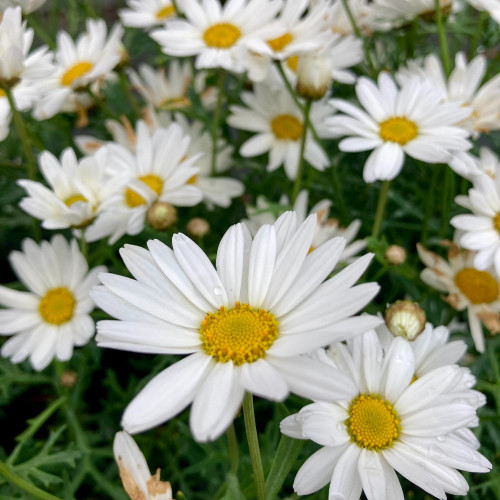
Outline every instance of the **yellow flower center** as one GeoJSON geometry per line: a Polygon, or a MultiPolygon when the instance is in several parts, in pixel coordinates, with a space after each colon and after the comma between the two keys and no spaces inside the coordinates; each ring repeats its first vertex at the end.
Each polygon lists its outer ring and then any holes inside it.
{"type": "MultiPolygon", "coordinates": [[[[153,174],[149,174],[138,179],[147,185],[159,196],[161,192],[163,187],[163,181],[157,176],[153,174]]],[[[128,206],[132,208],[136,207],[140,205],[146,204],[146,200],[140,195],[134,191],[130,188],[128,188],[125,193],[125,201],[128,206]]]]}
{"type": "Polygon", "coordinates": [[[484,271],[480,271],[474,268],[465,268],[456,273],[454,279],[455,283],[460,290],[469,300],[473,304],[490,303],[498,299],[499,293],[499,286],[497,280],[489,273],[484,271]]]}
{"type": "Polygon", "coordinates": [[[282,51],[287,45],[293,41],[293,36],[289,33],[288,32],[283,35],[274,39],[268,40],[267,41],[268,45],[274,50],[272,51],[278,52],[282,51]]]}
{"type": "Polygon", "coordinates": [[[392,117],[380,123],[380,135],[385,141],[394,142],[404,145],[416,137],[418,132],[418,129],[415,123],[403,117],[392,117]]]}
{"type": "MultiPolygon", "coordinates": [[[[500,232],[500,213],[497,213],[495,217],[493,219],[494,228],[496,229],[499,234],[500,232]]],[[[494,173],[492,176],[489,172],[488,173],[494,180],[495,176],[494,173]]]]}
{"type": "Polygon", "coordinates": [[[222,49],[226,49],[232,46],[240,38],[241,34],[239,28],[229,23],[219,23],[214,25],[213,25],[206,29],[203,35],[203,39],[208,46],[222,49]]]}
{"type": "Polygon", "coordinates": [[[0,97],[6,97],[6,94],[4,90],[0,88],[0,97]]]}
{"type": "Polygon", "coordinates": [[[204,351],[218,361],[224,363],[232,360],[236,366],[246,363],[251,363],[265,356],[266,351],[270,348],[279,333],[278,323],[273,314],[261,309],[255,309],[246,304],[236,302],[234,308],[227,310],[222,306],[217,313],[210,313],[206,315],[200,328],[200,333],[204,351]]]}
{"type": "Polygon", "coordinates": [[[63,202],[69,207],[78,201],[87,202],[89,201],[83,196],[79,194],[77,194],[69,197],[63,202]]]}
{"type": "Polygon", "coordinates": [[[351,401],[348,411],[349,416],[345,423],[349,435],[352,441],[356,443],[359,447],[377,451],[390,447],[398,437],[400,432],[400,423],[398,417],[391,404],[376,395],[370,395],[362,394],[351,401]]]}
{"type": "Polygon", "coordinates": [[[73,314],[76,303],[75,299],[71,291],[64,287],[59,287],[49,290],[42,298],[39,305],[39,311],[41,316],[45,322],[56,325],[62,324],[70,320],[73,316],[73,314]]]}
{"type": "Polygon", "coordinates": [[[195,184],[198,179],[198,175],[194,174],[196,175],[194,175],[187,180],[187,184],[195,184]]]}
{"type": "Polygon", "coordinates": [[[289,114],[285,114],[274,117],[271,123],[271,127],[274,134],[278,139],[285,140],[297,140],[301,138],[303,129],[302,123],[294,116],[289,114]]]}
{"type": "Polygon", "coordinates": [[[288,58],[286,62],[287,66],[293,71],[296,72],[297,70],[299,58],[298,56],[292,56],[288,58]]]}
{"type": "Polygon", "coordinates": [[[173,16],[175,13],[175,7],[172,5],[168,5],[170,6],[165,6],[159,10],[156,14],[156,19],[160,21],[161,21],[168,18],[173,16]]]}
{"type": "Polygon", "coordinates": [[[93,67],[92,63],[85,61],[78,63],[67,70],[64,74],[61,79],[61,84],[64,86],[68,86],[72,84],[75,80],[81,77],[90,71],[93,67]]]}

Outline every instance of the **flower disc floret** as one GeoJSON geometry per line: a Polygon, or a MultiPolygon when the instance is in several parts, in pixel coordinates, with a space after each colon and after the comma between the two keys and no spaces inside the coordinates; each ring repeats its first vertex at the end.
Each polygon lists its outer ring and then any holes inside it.
{"type": "Polygon", "coordinates": [[[82,61],[69,68],[63,75],[61,79],[61,84],[64,86],[70,86],[77,79],[88,73],[93,67],[92,63],[86,61],[82,61]]]}
{"type": "Polygon", "coordinates": [[[293,36],[289,33],[288,32],[283,35],[274,39],[268,40],[267,42],[269,46],[274,50],[272,51],[278,52],[282,51],[285,47],[293,41],[293,36]]]}
{"type": "Polygon", "coordinates": [[[500,234],[500,213],[497,213],[493,219],[493,224],[496,231],[500,234]]]}
{"type": "MultiPolygon", "coordinates": [[[[151,174],[147,174],[149,175],[139,177],[139,180],[148,185],[158,196],[161,192],[163,187],[163,181],[157,175],[151,174]]],[[[140,195],[134,191],[132,189],[128,188],[125,193],[125,201],[128,206],[132,208],[142,205],[147,203],[145,199],[140,195]]]]}
{"type": "Polygon", "coordinates": [[[398,417],[391,404],[390,404],[379,396],[363,394],[352,400],[348,409],[349,418],[345,422],[350,439],[360,447],[372,450],[379,451],[391,447],[394,441],[398,438],[400,431],[400,422],[398,417]]]}
{"type": "Polygon", "coordinates": [[[76,302],[74,296],[71,291],[64,287],[59,287],[49,290],[42,298],[39,305],[39,311],[41,316],[45,322],[55,325],[60,325],[70,320],[73,316],[75,306],[76,302]]]}
{"type": "Polygon", "coordinates": [[[499,288],[497,280],[489,273],[485,271],[481,271],[474,268],[464,268],[457,273],[454,279],[455,283],[461,291],[469,300],[473,304],[490,303],[496,301],[499,295],[499,288]]]}
{"type": "Polygon", "coordinates": [[[236,302],[233,308],[227,309],[223,306],[215,313],[210,313],[206,315],[200,328],[200,334],[204,351],[218,361],[224,363],[231,361],[237,366],[246,363],[252,363],[265,356],[266,351],[270,348],[279,333],[278,322],[272,314],[265,310],[253,308],[249,305],[236,302]]]}
{"type": "Polygon", "coordinates": [[[413,122],[404,117],[392,117],[380,123],[380,135],[384,141],[395,142],[404,145],[415,138],[417,136],[418,130],[417,125],[413,122]]]}
{"type": "Polygon", "coordinates": [[[239,28],[229,23],[217,23],[207,28],[203,34],[203,39],[207,46],[223,49],[226,49],[234,45],[241,36],[241,32],[239,28]]]}
{"type": "Polygon", "coordinates": [[[65,201],[64,199],[64,204],[65,202],[66,206],[70,207],[75,203],[80,201],[86,203],[89,201],[82,195],[78,194],[68,197],[65,201]]]}
{"type": "Polygon", "coordinates": [[[175,14],[175,7],[172,5],[167,5],[158,10],[156,14],[156,19],[160,21],[162,21],[171,17],[175,14]]]}
{"type": "Polygon", "coordinates": [[[285,114],[274,117],[271,122],[271,127],[274,134],[278,139],[285,140],[299,140],[302,134],[303,126],[299,119],[292,115],[288,114],[285,114]]]}

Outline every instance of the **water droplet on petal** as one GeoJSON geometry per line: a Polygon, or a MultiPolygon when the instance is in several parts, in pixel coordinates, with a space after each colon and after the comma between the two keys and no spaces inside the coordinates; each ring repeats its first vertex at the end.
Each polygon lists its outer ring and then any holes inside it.
{"type": "Polygon", "coordinates": [[[223,291],[223,289],[221,287],[217,286],[213,288],[213,293],[218,296],[222,295],[223,291]]]}
{"type": "Polygon", "coordinates": [[[436,439],[441,442],[444,442],[446,440],[445,436],[441,435],[438,435],[436,439]]]}

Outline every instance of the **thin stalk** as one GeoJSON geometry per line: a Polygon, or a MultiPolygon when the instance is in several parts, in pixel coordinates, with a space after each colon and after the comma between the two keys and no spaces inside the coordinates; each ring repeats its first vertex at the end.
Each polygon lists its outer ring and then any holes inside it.
{"type": "Polygon", "coordinates": [[[443,19],[441,7],[440,0],[435,0],[436,19],[436,23],[440,45],[441,53],[441,57],[444,71],[446,76],[449,76],[450,72],[450,58],[446,35],[443,19]]]}
{"type": "Polygon", "coordinates": [[[374,223],[371,236],[377,238],[379,234],[383,217],[384,212],[387,201],[387,197],[390,185],[391,180],[387,180],[383,182],[381,190],[379,194],[378,204],[377,205],[374,223]]]}
{"type": "Polygon", "coordinates": [[[378,73],[372,60],[368,44],[368,40],[361,31],[357,24],[355,19],[350,8],[347,0],[342,0],[342,3],[351,23],[353,30],[358,38],[362,40],[365,57],[370,69],[371,76],[375,79],[378,73]]]}
{"type": "Polygon", "coordinates": [[[332,172],[332,180],[337,202],[342,219],[345,219],[347,215],[346,209],[345,202],[342,191],[341,184],[338,177],[337,169],[337,165],[331,164],[330,168],[332,172]]]}
{"type": "Polygon", "coordinates": [[[222,104],[223,95],[225,86],[226,77],[226,73],[224,70],[220,70],[218,77],[218,93],[217,102],[214,114],[214,120],[212,130],[212,143],[211,166],[211,176],[215,175],[216,171],[217,150],[218,134],[219,129],[222,104]]]}
{"type": "Polygon", "coordinates": [[[31,141],[25,124],[15,104],[10,87],[6,86],[2,88],[4,90],[10,106],[14,123],[20,137],[25,156],[28,164],[28,175],[31,180],[35,180],[36,174],[36,165],[31,146],[31,141]]]}
{"type": "Polygon", "coordinates": [[[244,397],[243,404],[243,408],[245,427],[247,438],[250,456],[256,489],[256,494],[257,500],[265,500],[265,483],[261,458],[256,427],[252,393],[251,394],[247,392],[244,397]]]}
{"type": "Polygon", "coordinates": [[[413,59],[415,54],[415,50],[417,45],[418,25],[419,20],[417,16],[409,26],[406,31],[406,53],[407,59],[413,59]]]}
{"type": "Polygon", "coordinates": [[[488,12],[484,11],[479,13],[477,20],[476,30],[472,38],[469,50],[469,59],[471,59],[477,55],[477,50],[479,46],[479,41],[483,33],[486,22],[488,20],[489,16],[488,12]]]}
{"type": "Polygon", "coordinates": [[[228,441],[229,454],[230,458],[231,466],[230,473],[236,475],[239,468],[239,450],[237,438],[234,426],[233,422],[227,430],[226,434],[228,441]]]}
{"type": "Polygon", "coordinates": [[[36,16],[29,14],[27,18],[30,25],[33,29],[35,34],[45,43],[46,43],[49,48],[53,50],[57,47],[53,39],[44,28],[37,20],[36,16]]]}
{"type": "Polygon", "coordinates": [[[54,496],[40,489],[34,485],[28,482],[16,474],[12,469],[2,462],[0,462],[0,475],[4,477],[8,481],[30,495],[34,498],[42,500],[60,500],[59,497],[54,496]]]}
{"type": "Polygon", "coordinates": [[[433,207],[438,173],[438,169],[433,167],[433,171],[430,185],[426,199],[426,205],[424,215],[424,219],[422,225],[422,229],[420,241],[424,246],[426,244],[429,226],[429,222],[431,214],[433,207]]]}
{"type": "Polygon", "coordinates": [[[439,234],[441,238],[444,238],[448,229],[450,226],[449,222],[450,216],[451,207],[453,202],[455,187],[455,183],[454,172],[449,168],[445,166],[445,175],[443,192],[442,199],[441,221],[440,230],[439,234]]]}
{"type": "Polygon", "coordinates": [[[141,111],[139,106],[134,96],[128,83],[127,77],[125,73],[122,68],[119,72],[120,83],[121,87],[133,109],[136,118],[141,116],[141,111]]]}
{"type": "Polygon", "coordinates": [[[307,135],[309,120],[309,115],[312,101],[308,100],[305,105],[304,112],[304,119],[301,142],[299,157],[299,161],[298,168],[296,176],[293,187],[291,199],[292,204],[294,204],[301,187],[305,166],[305,161],[304,157],[307,135]]]}

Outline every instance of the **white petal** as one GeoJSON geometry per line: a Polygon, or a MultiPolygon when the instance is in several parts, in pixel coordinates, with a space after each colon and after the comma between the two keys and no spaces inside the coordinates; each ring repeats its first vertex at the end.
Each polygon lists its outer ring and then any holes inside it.
{"type": "Polygon", "coordinates": [[[241,366],[240,381],[242,386],[249,392],[258,396],[266,398],[275,401],[283,401],[287,396],[289,392],[288,386],[278,371],[269,363],[264,359],[260,359],[252,363],[245,363],[241,366]]]}

